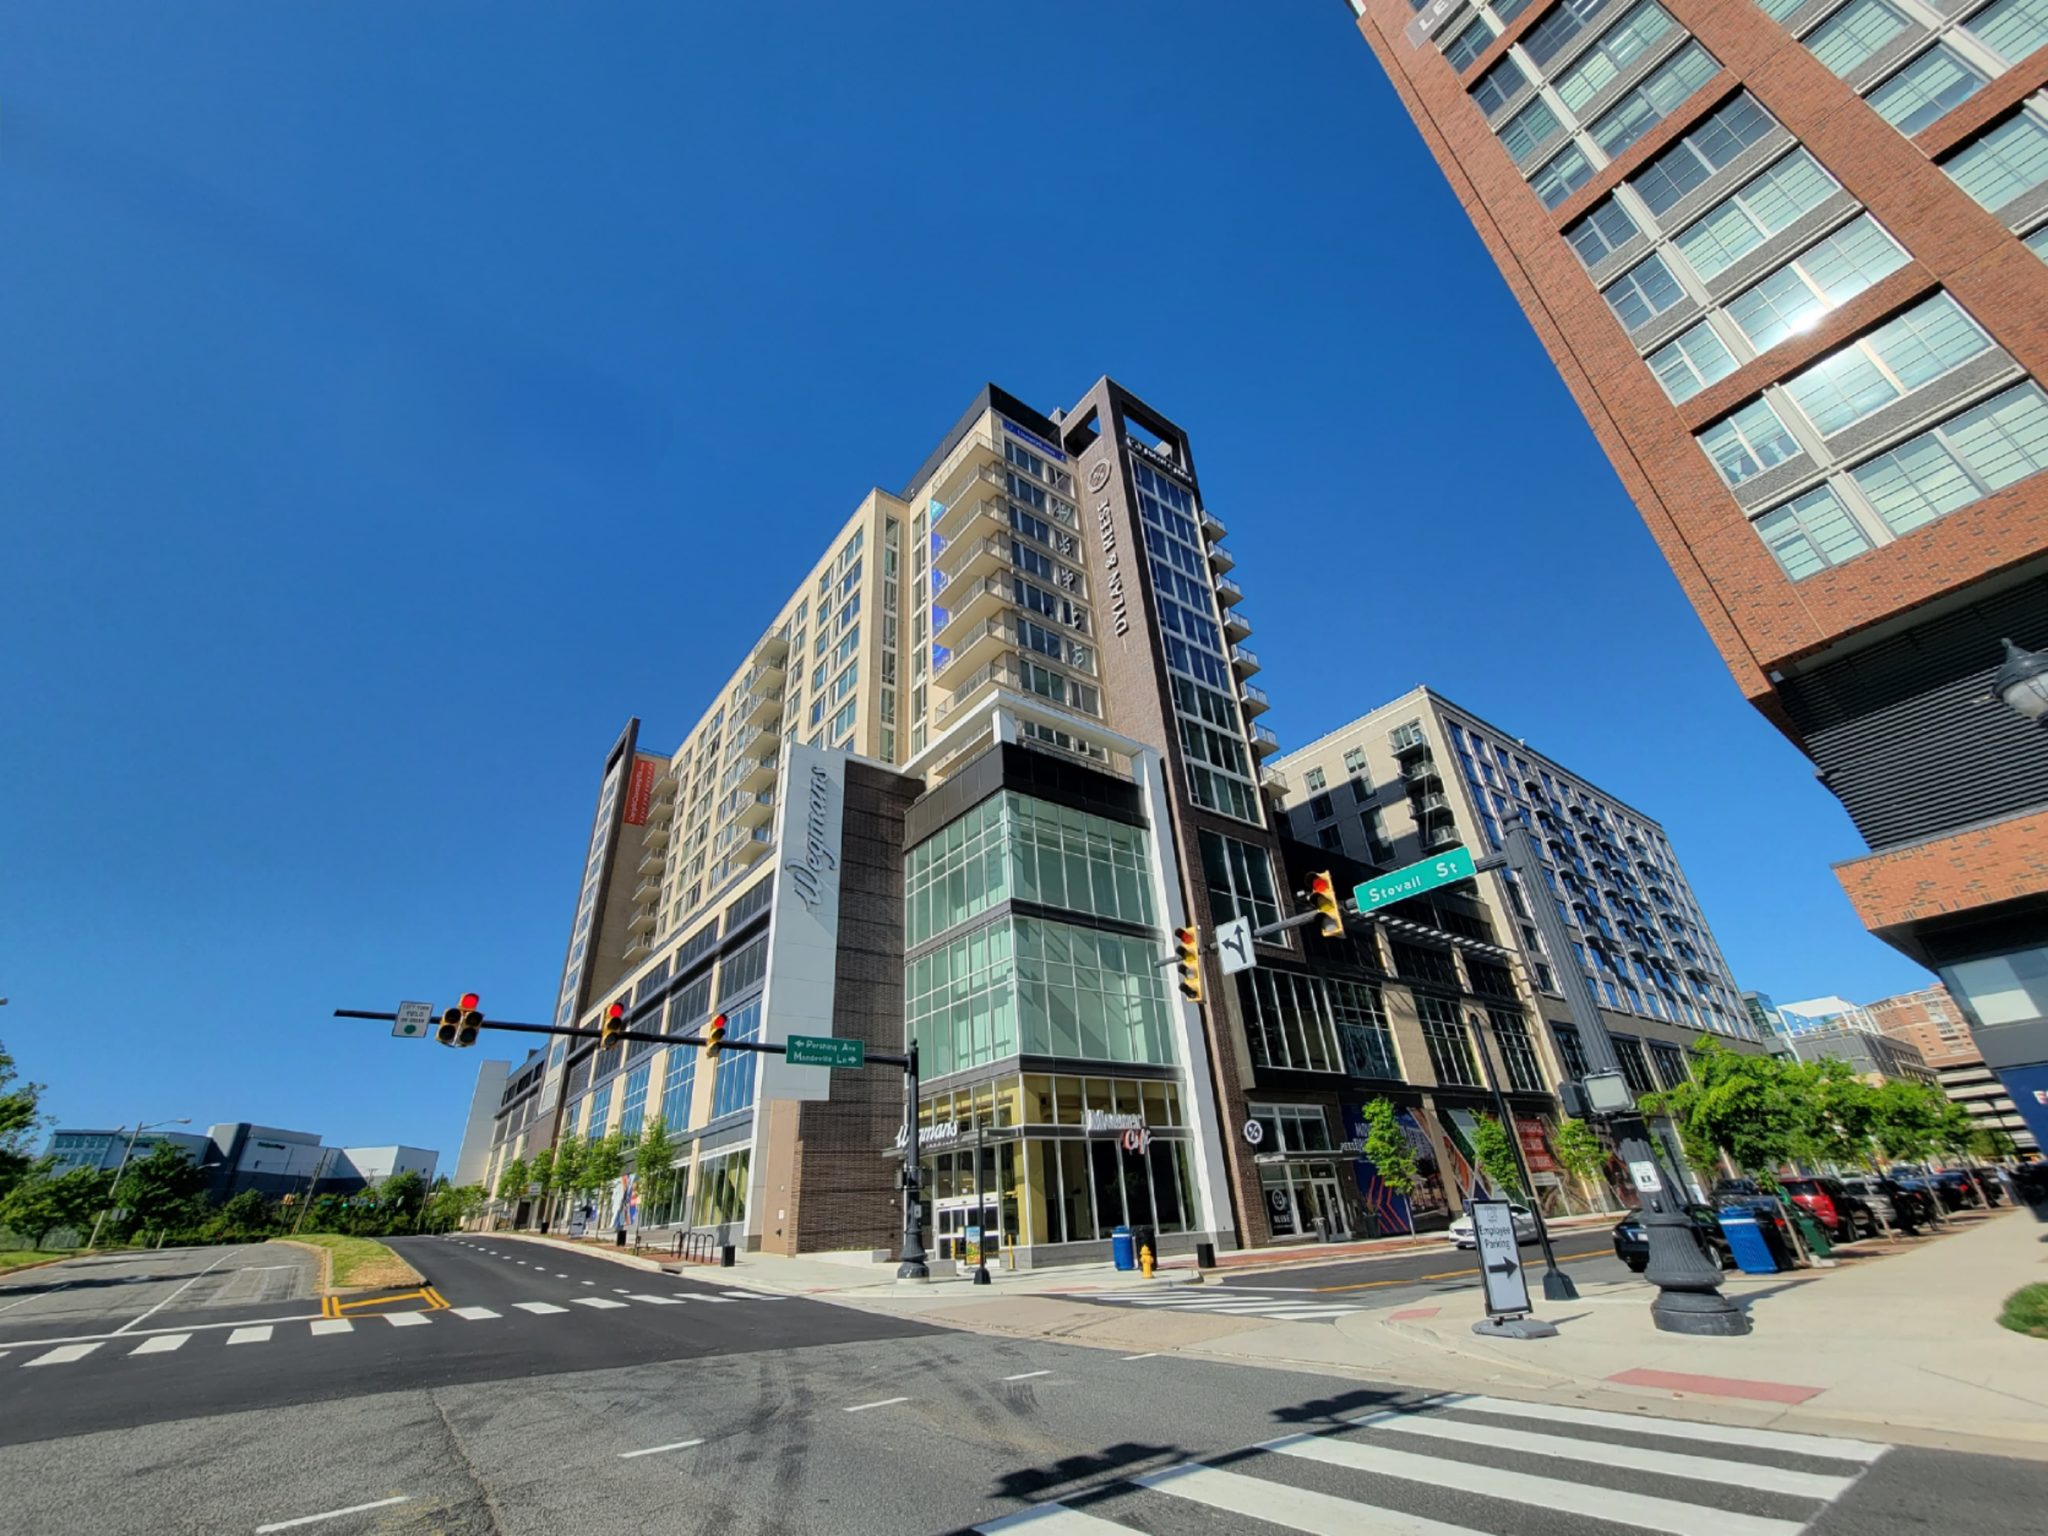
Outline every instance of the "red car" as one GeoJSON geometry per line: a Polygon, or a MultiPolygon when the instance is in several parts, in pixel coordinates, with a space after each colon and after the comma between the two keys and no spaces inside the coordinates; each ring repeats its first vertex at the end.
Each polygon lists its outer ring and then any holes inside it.
{"type": "Polygon", "coordinates": [[[1794,1203],[1813,1217],[1832,1241],[1849,1242],[1863,1236],[1875,1236],[1878,1229],[1876,1219],[1867,1202],[1849,1191],[1838,1178],[1790,1178],[1782,1181],[1782,1188],[1794,1203]]]}

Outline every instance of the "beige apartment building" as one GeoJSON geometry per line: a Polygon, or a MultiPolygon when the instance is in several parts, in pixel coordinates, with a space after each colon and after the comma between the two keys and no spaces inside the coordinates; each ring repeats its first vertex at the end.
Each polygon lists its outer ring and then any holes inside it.
{"type": "Polygon", "coordinates": [[[2003,1085],[1984,1060],[1962,1011],[1945,987],[1939,984],[1875,1001],[1863,1010],[1883,1034],[1916,1048],[1935,1073],[1947,1097],[1963,1106],[1981,1129],[2004,1132],[2022,1152],[2038,1151],[2037,1142],[2003,1085]]]}

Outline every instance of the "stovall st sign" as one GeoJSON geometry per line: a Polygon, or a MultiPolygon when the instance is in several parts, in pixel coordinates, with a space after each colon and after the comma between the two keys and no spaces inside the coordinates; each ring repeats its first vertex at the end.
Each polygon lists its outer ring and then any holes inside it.
{"type": "Polygon", "coordinates": [[[1446,884],[1474,876],[1474,860],[1470,850],[1461,847],[1360,884],[1354,888],[1353,899],[1361,912],[1368,912],[1388,906],[1446,884]]]}

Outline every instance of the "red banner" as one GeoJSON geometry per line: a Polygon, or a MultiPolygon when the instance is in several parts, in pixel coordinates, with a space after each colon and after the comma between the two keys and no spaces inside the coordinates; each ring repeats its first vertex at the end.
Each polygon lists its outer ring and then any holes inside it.
{"type": "Polygon", "coordinates": [[[1555,1172],[1557,1165],[1549,1150],[1544,1123],[1539,1118],[1517,1117],[1517,1127],[1524,1159],[1531,1173],[1555,1172]]]}
{"type": "Polygon", "coordinates": [[[658,764],[654,759],[640,758],[634,762],[625,801],[624,822],[629,825],[644,825],[647,821],[654,786],[658,772],[658,764]]]}

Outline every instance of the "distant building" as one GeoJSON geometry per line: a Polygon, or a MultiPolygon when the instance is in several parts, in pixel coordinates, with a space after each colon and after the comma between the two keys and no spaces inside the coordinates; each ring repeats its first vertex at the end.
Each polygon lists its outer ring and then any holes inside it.
{"type": "Polygon", "coordinates": [[[1870,1033],[1878,1033],[1878,1021],[1868,1011],[1844,998],[1832,995],[1823,997],[1779,1005],[1777,1011],[1781,1021],[1781,1033],[1791,1035],[1849,1029],[1870,1033]]]}
{"type": "Polygon", "coordinates": [[[1767,1039],[1784,1031],[1784,1024],[1778,1009],[1769,995],[1758,991],[1742,991],[1741,1000],[1746,1014],[1757,1031],[1759,1038],[1767,1039]]]}
{"type": "Polygon", "coordinates": [[[394,1176],[415,1172],[426,1183],[432,1183],[438,1159],[437,1151],[400,1145],[340,1148],[340,1171],[373,1189],[394,1176]]]}
{"type": "MultiPolygon", "coordinates": [[[[214,1124],[205,1135],[154,1129],[136,1136],[133,1157],[144,1158],[159,1144],[176,1146],[208,1172],[208,1195],[219,1202],[250,1189],[271,1198],[306,1191],[317,1178],[321,1191],[339,1193],[376,1185],[396,1172],[415,1171],[430,1182],[439,1156],[432,1150],[397,1145],[347,1148],[324,1146],[317,1134],[239,1122],[214,1124]]],[[[45,1150],[58,1174],[80,1168],[118,1169],[128,1146],[128,1129],[59,1128],[52,1133],[45,1150]]]]}
{"type": "Polygon", "coordinates": [[[513,1064],[509,1061],[498,1060],[481,1062],[452,1177],[453,1184],[459,1187],[486,1183],[489,1174],[495,1118],[504,1095],[513,1064]]]}
{"type": "MultiPolygon", "coordinates": [[[[110,1172],[118,1169],[129,1146],[129,1131],[124,1127],[108,1130],[67,1128],[53,1132],[43,1154],[52,1160],[54,1173],[61,1174],[88,1167],[110,1172]]],[[[153,1129],[136,1135],[133,1157],[146,1158],[159,1143],[177,1146],[195,1161],[204,1163],[213,1143],[205,1135],[153,1129]]]]}
{"type": "Polygon", "coordinates": [[[1845,1061],[1856,1075],[1875,1085],[1894,1080],[1920,1082],[1934,1087],[1938,1083],[1937,1074],[1924,1061],[1917,1050],[1909,1044],[1875,1032],[1845,1024],[1834,1027],[1805,1030],[1779,1037],[1773,1053],[1805,1062],[1833,1059],[1845,1061]]]}
{"type": "Polygon", "coordinates": [[[1867,1010],[1884,1034],[1913,1045],[1931,1067],[1938,1069],[1968,1063],[1981,1064],[1981,1058],[1962,1012],[1944,986],[1937,985],[1887,998],[1869,1004],[1867,1010]]]}

